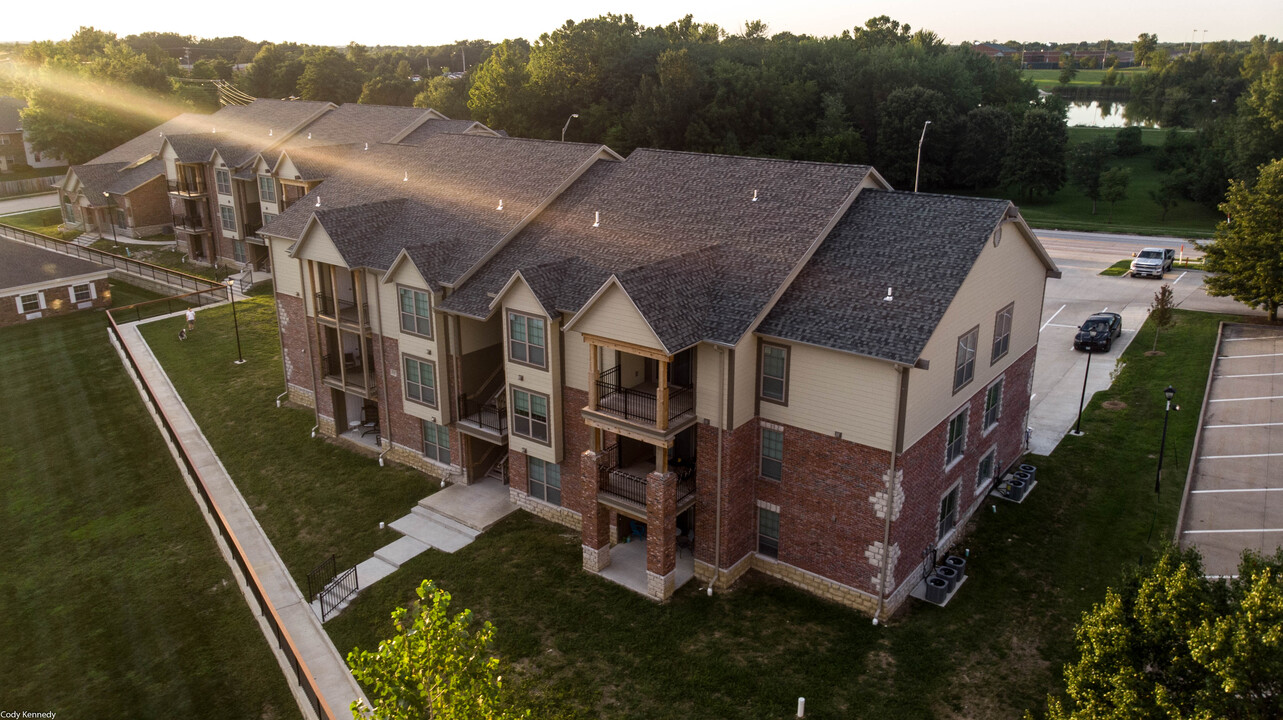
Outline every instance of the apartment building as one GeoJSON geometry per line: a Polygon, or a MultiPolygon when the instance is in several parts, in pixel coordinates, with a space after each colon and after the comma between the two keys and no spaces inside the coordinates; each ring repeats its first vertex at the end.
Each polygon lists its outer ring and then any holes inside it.
{"type": "Polygon", "coordinates": [[[691,578],[724,589],[752,568],[874,615],[894,612],[917,583],[923,554],[949,548],[996,479],[1021,457],[1045,280],[1058,272],[1013,205],[1005,201],[895,192],[869,167],[639,150],[624,159],[604,146],[414,130],[384,143],[279,155],[272,176],[308,183],[261,228],[273,272],[288,387],[292,400],[315,409],[319,431],[454,482],[475,482],[500,467],[515,504],[580,532],[585,571],[608,574],[612,565],[635,562],[647,595],[662,600],[691,578]],[[624,552],[625,541],[644,543],[644,553],[624,552]]]}
{"type": "Polygon", "coordinates": [[[0,96],[0,173],[11,172],[24,166],[34,168],[47,168],[67,165],[67,161],[53,154],[36,151],[22,128],[21,110],[27,107],[26,99],[0,96]]]}

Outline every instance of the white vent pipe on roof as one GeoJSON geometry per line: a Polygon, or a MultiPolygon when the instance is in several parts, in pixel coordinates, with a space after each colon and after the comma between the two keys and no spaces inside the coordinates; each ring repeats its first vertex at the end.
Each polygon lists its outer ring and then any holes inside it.
{"type": "Polygon", "coordinates": [[[594,222],[592,226],[593,228],[599,227],[600,223],[600,211],[595,211],[594,216],[595,214],[594,222]]]}
{"type": "Polygon", "coordinates": [[[321,200],[319,196],[317,196],[315,206],[320,208],[321,204],[321,200]]]}
{"type": "Polygon", "coordinates": [[[758,200],[758,192],[755,188],[753,191],[752,202],[757,202],[758,200]]]}
{"type": "Polygon", "coordinates": [[[887,294],[883,301],[892,301],[893,297],[892,288],[888,286],[887,294]]]}
{"type": "Polygon", "coordinates": [[[503,205],[503,201],[501,198],[498,205],[496,209],[500,211],[504,210],[503,205]]]}

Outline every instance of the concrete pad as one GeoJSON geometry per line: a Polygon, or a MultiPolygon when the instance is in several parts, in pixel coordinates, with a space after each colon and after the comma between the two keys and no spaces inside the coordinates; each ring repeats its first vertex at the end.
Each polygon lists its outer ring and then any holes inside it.
{"type": "Polygon", "coordinates": [[[1210,399],[1212,403],[1244,402],[1243,398],[1254,398],[1269,397],[1275,394],[1277,382],[1281,376],[1241,377],[1228,377],[1222,376],[1217,378],[1214,384],[1210,399]]]}
{"type": "Polygon", "coordinates": [[[385,578],[397,570],[399,566],[395,566],[376,557],[372,557],[356,565],[357,577],[361,588],[363,589],[385,578]]]}
{"type": "Polygon", "coordinates": [[[508,487],[495,478],[486,478],[471,485],[452,485],[420,501],[419,505],[474,530],[473,535],[486,530],[518,508],[510,500],[508,487]]]}
{"type": "Polygon", "coordinates": [[[1283,420],[1275,420],[1273,411],[1266,401],[1252,403],[1205,403],[1203,425],[1236,425],[1269,423],[1283,420]]]}
{"type": "Polygon", "coordinates": [[[430,518],[430,513],[421,514],[413,512],[389,524],[393,529],[431,547],[449,553],[453,553],[471,543],[473,538],[430,518]]]}
{"type": "Polygon", "coordinates": [[[1265,512],[1263,502],[1267,493],[1247,492],[1222,493],[1191,495],[1188,501],[1183,531],[1187,532],[1194,530],[1232,530],[1259,529],[1265,527],[1265,512]]]}
{"type": "Polygon", "coordinates": [[[394,567],[398,568],[407,561],[427,550],[429,546],[413,537],[405,536],[377,550],[373,554],[374,558],[382,561],[394,567]]]}
{"type": "MultiPolygon", "coordinates": [[[[610,551],[610,564],[599,573],[601,577],[648,597],[647,552],[645,539],[613,545],[610,551]]],[[[676,560],[674,590],[678,589],[694,577],[694,562],[692,553],[678,552],[676,560]]]]}
{"type": "Polygon", "coordinates": [[[1198,491],[1258,489],[1283,486],[1283,479],[1270,479],[1268,463],[1259,461],[1254,465],[1249,463],[1250,459],[1201,462],[1198,469],[1198,491]]]}

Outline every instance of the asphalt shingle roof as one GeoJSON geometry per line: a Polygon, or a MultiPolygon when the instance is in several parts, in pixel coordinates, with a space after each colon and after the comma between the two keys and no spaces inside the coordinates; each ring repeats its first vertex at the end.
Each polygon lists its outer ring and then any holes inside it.
{"type": "Polygon", "coordinates": [[[756,331],[762,334],[906,364],[915,363],[992,233],[1012,206],[1009,201],[904,192],[864,190],[756,331]],[[884,301],[888,287],[892,288],[893,301],[884,301]]]}
{"type": "Polygon", "coordinates": [[[408,107],[369,105],[347,103],[325,114],[302,129],[282,145],[281,149],[288,152],[296,149],[355,143],[382,143],[387,142],[431,112],[427,109],[408,107]]]}
{"type": "Polygon", "coordinates": [[[453,134],[462,134],[475,127],[486,130],[490,130],[480,123],[470,120],[443,120],[434,118],[427,121],[401,139],[399,144],[416,145],[421,145],[429,138],[435,135],[444,133],[453,134]]]}
{"type": "Polygon", "coordinates": [[[670,351],[677,351],[701,339],[730,344],[743,335],[870,170],[868,166],[840,165],[638,149],[623,163],[598,162],[443,304],[443,308],[476,317],[488,316],[491,298],[517,270],[563,264],[555,298],[558,311],[577,312],[611,275],[616,276],[670,351]],[[593,228],[594,212],[600,212],[600,227],[593,228]]]}
{"type": "Polygon", "coordinates": [[[27,103],[24,99],[9,97],[0,97],[0,133],[20,132],[21,128],[20,110],[27,107],[27,103]]]}
{"type": "Polygon", "coordinates": [[[86,164],[98,164],[112,162],[131,163],[150,153],[157,152],[161,149],[163,137],[170,135],[210,132],[212,115],[185,113],[177,116],[121,145],[91,160],[86,164]]]}
{"type": "Polygon", "coordinates": [[[49,281],[64,277],[69,277],[109,270],[108,267],[9,239],[0,238],[0,294],[6,289],[49,281]]]}
{"type": "Polygon", "coordinates": [[[355,151],[328,179],[259,232],[297,240],[315,212],[322,210],[320,220],[349,266],[386,269],[403,247],[441,245],[450,249],[430,256],[440,260],[434,267],[420,269],[431,283],[452,282],[482,257],[580,167],[604,149],[600,145],[443,134],[429,139],[423,146],[375,145],[355,151]],[[371,209],[331,214],[329,210],[369,205],[371,209]],[[394,209],[393,201],[404,201],[394,209]],[[496,210],[501,200],[505,209],[496,210]]]}

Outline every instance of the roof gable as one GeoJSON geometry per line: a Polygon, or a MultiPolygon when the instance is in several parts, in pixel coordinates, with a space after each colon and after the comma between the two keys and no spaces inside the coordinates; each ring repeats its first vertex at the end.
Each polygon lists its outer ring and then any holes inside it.
{"type": "Polygon", "coordinates": [[[566,324],[566,330],[574,330],[583,334],[613,339],[660,351],[669,355],[674,354],[661,340],[632,297],[616,277],[612,275],[601,287],[566,324]]]}

